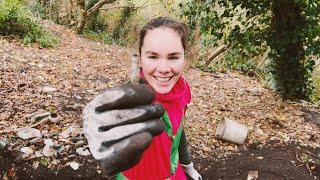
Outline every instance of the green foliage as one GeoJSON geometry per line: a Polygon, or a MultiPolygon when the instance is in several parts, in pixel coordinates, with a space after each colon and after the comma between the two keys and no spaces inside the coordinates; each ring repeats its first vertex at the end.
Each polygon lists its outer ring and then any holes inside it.
{"type": "Polygon", "coordinates": [[[271,63],[268,69],[270,73],[265,73],[273,75],[272,79],[277,90],[282,94],[284,98],[295,99],[306,98],[314,100],[314,88],[311,76],[314,64],[306,58],[312,56],[320,57],[320,1],[314,0],[309,1],[285,0],[263,0],[259,1],[219,0],[191,0],[180,6],[183,7],[183,16],[187,19],[192,31],[199,27],[204,48],[205,47],[215,45],[222,40],[226,44],[230,45],[232,49],[226,53],[225,60],[225,64],[230,68],[247,71],[255,70],[254,58],[263,53],[268,53],[269,62],[271,63]]]}
{"type": "Polygon", "coordinates": [[[111,36],[108,32],[104,31],[100,31],[100,33],[98,30],[98,32],[87,29],[86,29],[83,34],[84,36],[85,37],[92,40],[102,42],[109,45],[112,44],[116,44],[111,36]]]}
{"type": "Polygon", "coordinates": [[[58,41],[52,34],[45,30],[42,26],[38,25],[38,24],[32,16],[32,13],[18,0],[6,0],[0,3],[0,35],[14,35],[18,36],[22,38],[25,44],[35,43],[33,42],[39,43],[40,47],[54,47],[58,45],[58,41]]]}
{"type": "Polygon", "coordinates": [[[126,26],[125,25],[128,20],[129,22],[129,20],[133,14],[135,10],[134,6],[130,6],[130,5],[126,7],[122,11],[120,19],[117,25],[114,30],[112,35],[113,39],[117,40],[119,45],[124,45],[123,42],[125,35],[125,33],[126,35],[128,30],[122,27],[126,26]]]}
{"type": "MultiPolygon", "coordinates": [[[[92,31],[98,33],[106,30],[106,28],[107,24],[102,20],[104,19],[100,17],[99,12],[100,11],[96,11],[87,21],[86,28],[87,29],[90,31],[92,31]]],[[[87,10],[94,6],[100,0],[89,0],[89,1],[86,7],[87,10]]]]}
{"type": "Polygon", "coordinates": [[[47,17],[46,12],[47,11],[46,7],[45,7],[41,4],[40,0],[36,0],[29,6],[31,11],[35,16],[39,18],[44,19],[47,17]]]}

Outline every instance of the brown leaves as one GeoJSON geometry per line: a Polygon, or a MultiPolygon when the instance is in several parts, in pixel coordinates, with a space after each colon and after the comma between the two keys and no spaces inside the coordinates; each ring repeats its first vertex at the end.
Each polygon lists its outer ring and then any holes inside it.
{"type": "Polygon", "coordinates": [[[302,104],[293,103],[284,101],[278,96],[270,90],[263,87],[257,79],[252,78],[229,72],[225,74],[216,74],[201,72],[194,69],[190,69],[187,74],[187,79],[191,85],[192,93],[193,97],[192,102],[188,109],[186,122],[187,134],[189,142],[196,154],[200,154],[206,156],[215,154],[219,156],[220,153],[233,152],[239,151],[237,146],[216,139],[215,134],[216,127],[219,121],[225,117],[233,119],[245,125],[249,128],[249,133],[246,145],[238,146],[242,149],[252,144],[258,144],[263,145],[270,141],[278,141],[281,143],[287,143],[296,142],[315,147],[320,147],[320,138],[315,138],[320,129],[311,123],[305,122],[300,111],[302,104]],[[204,151],[210,149],[212,151],[204,151]]]}

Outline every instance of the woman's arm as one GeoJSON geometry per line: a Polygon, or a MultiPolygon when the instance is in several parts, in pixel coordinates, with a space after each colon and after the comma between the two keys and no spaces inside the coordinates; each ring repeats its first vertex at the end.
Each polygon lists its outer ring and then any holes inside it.
{"type": "Polygon", "coordinates": [[[179,148],[178,151],[179,149],[179,159],[181,164],[187,165],[191,163],[191,157],[189,152],[188,147],[185,131],[183,129],[181,136],[179,148]]]}
{"type": "Polygon", "coordinates": [[[188,148],[187,142],[186,135],[183,129],[181,136],[179,148],[179,159],[182,166],[186,174],[187,174],[194,180],[202,180],[202,176],[198,173],[196,169],[194,169],[193,163],[192,163],[190,155],[188,148]]]}

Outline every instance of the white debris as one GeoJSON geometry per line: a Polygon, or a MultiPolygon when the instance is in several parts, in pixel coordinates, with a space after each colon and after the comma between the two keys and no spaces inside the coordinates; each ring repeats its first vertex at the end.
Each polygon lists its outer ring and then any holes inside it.
{"type": "Polygon", "coordinates": [[[87,156],[91,155],[91,154],[88,149],[86,149],[82,147],[76,149],[77,154],[79,154],[81,156],[87,156]]]}
{"type": "Polygon", "coordinates": [[[56,90],[56,88],[50,86],[46,86],[42,88],[42,91],[46,93],[49,93],[57,91],[56,90]]]}
{"type": "Polygon", "coordinates": [[[45,139],[44,141],[45,147],[43,149],[43,155],[48,157],[56,155],[56,151],[53,147],[54,143],[53,143],[52,139],[45,139]]]}
{"type": "Polygon", "coordinates": [[[81,133],[82,133],[81,129],[77,127],[73,126],[71,126],[65,130],[61,133],[60,133],[59,137],[62,139],[66,139],[70,137],[70,136],[75,137],[79,135],[81,133]]]}
{"type": "Polygon", "coordinates": [[[260,160],[264,159],[264,157],[260,156],[256,158],[260,160]]]}
{"type": "Polygon", "coordinates": [[[34,161],[32,166],[33,166],[34,169],[37,169],[38,168],[40,163],[38,161],[34,161]]]}
{"type": "Polygon", "coordinates": [[[249,172],[247,178],[247,180],[257,180],[258,178],[258,171],[252,170],[250,171],[249,172]]]}
{"type": "Polygon", "coordinates": [[[20,150],[20,152],[24,153],[22,155],[23,160],[24,159],[30,157],[34,152],[33,148],[29,147],[22,147],[20,150]]]}
{"type": "Polygon", "coordinates": [[[50,122],[55,123],[59,122],[61,118],[59,118],[61,117],[56,114],[50,114],[49,118],[50,122]]]}
{"type": "Polygon", "coordinates": [[[18,130],[17,132],[18,138],[19,136],[22,140],[23,138],[24,140],[38,137],[39,139],[41,136],[41,134],[39,130],[34,128],[22,128],[18,130]]]}
{"type": "Polygon", "coordinates": [[[36,151],[35,154],[36,158],[44,157],[43,156],[43,155],[41,151],[36,151]]]}
{"type": "Polygon", "coordinates": [[[264,135],[264,131],[262,129],[258,128],[256,128],[256,132],[255,130],[257,136],[263,136],[264,135]]]}
{"type": "Polygon", "coordinates": [[[80,165],[79,163],[72,161],[74,162],[70,162],[69,165],[73,170],[78,170],[80,165]]]}
{"type": "Polygon", "coordinates": [[[0,141],[0,150],[4,149],[7,144],[7,139],[5,138],[1,140],[0,141]]]}

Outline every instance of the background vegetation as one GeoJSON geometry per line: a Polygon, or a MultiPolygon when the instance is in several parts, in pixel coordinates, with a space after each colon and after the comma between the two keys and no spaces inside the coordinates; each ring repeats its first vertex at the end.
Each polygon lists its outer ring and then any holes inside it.
{"type": "Polygon", "coordinates": [[[240,71],[250,76],[257,76],[269,86],[275,89],[286,99],[304,99],[319,102],[320,79],[319,74],[319,63],[320,45],[319,41],[320,27],[320,1],[286,0],[275,1],[265,0],[257,2],[253,1],[223,0],[198,0],[180,1],[146,0],[142,1],[132,0],[82,0],[78,1],[72,0],[26,0],[22,2],[29,7],[27,9],[19,0],[5,0],[0,7],[4,10],[0,11],[1,30],[2,34],[12,33],[21,36],[26,43],[38,42],[41,47],[54,46],[58,41],[40,26],[33,17],[40,19],[47,19],[74,29],[85,37],[105,43],[131,47],[135,48],[140,28],[151,18],[159,16],[170,16],[188,23],[191,30],[190,44],[188,57],[191,61],[192,66],[199,68],[205,71],[218,71],[235,70],[240,71]],[[23,25],[14,26],[16,22],[23,25]]]}
{"type": "Polygon", "coordinates": [[[18,0],[6,0],[0,4],[0,34],[5,36],[10,35],[14,35],[18,36],[22,38],[24,43],[28,44],[36,42],[42,47],[56,47],[59,41],[49,32],[42,27],[33,16],[30,10],[18,0]]]}

